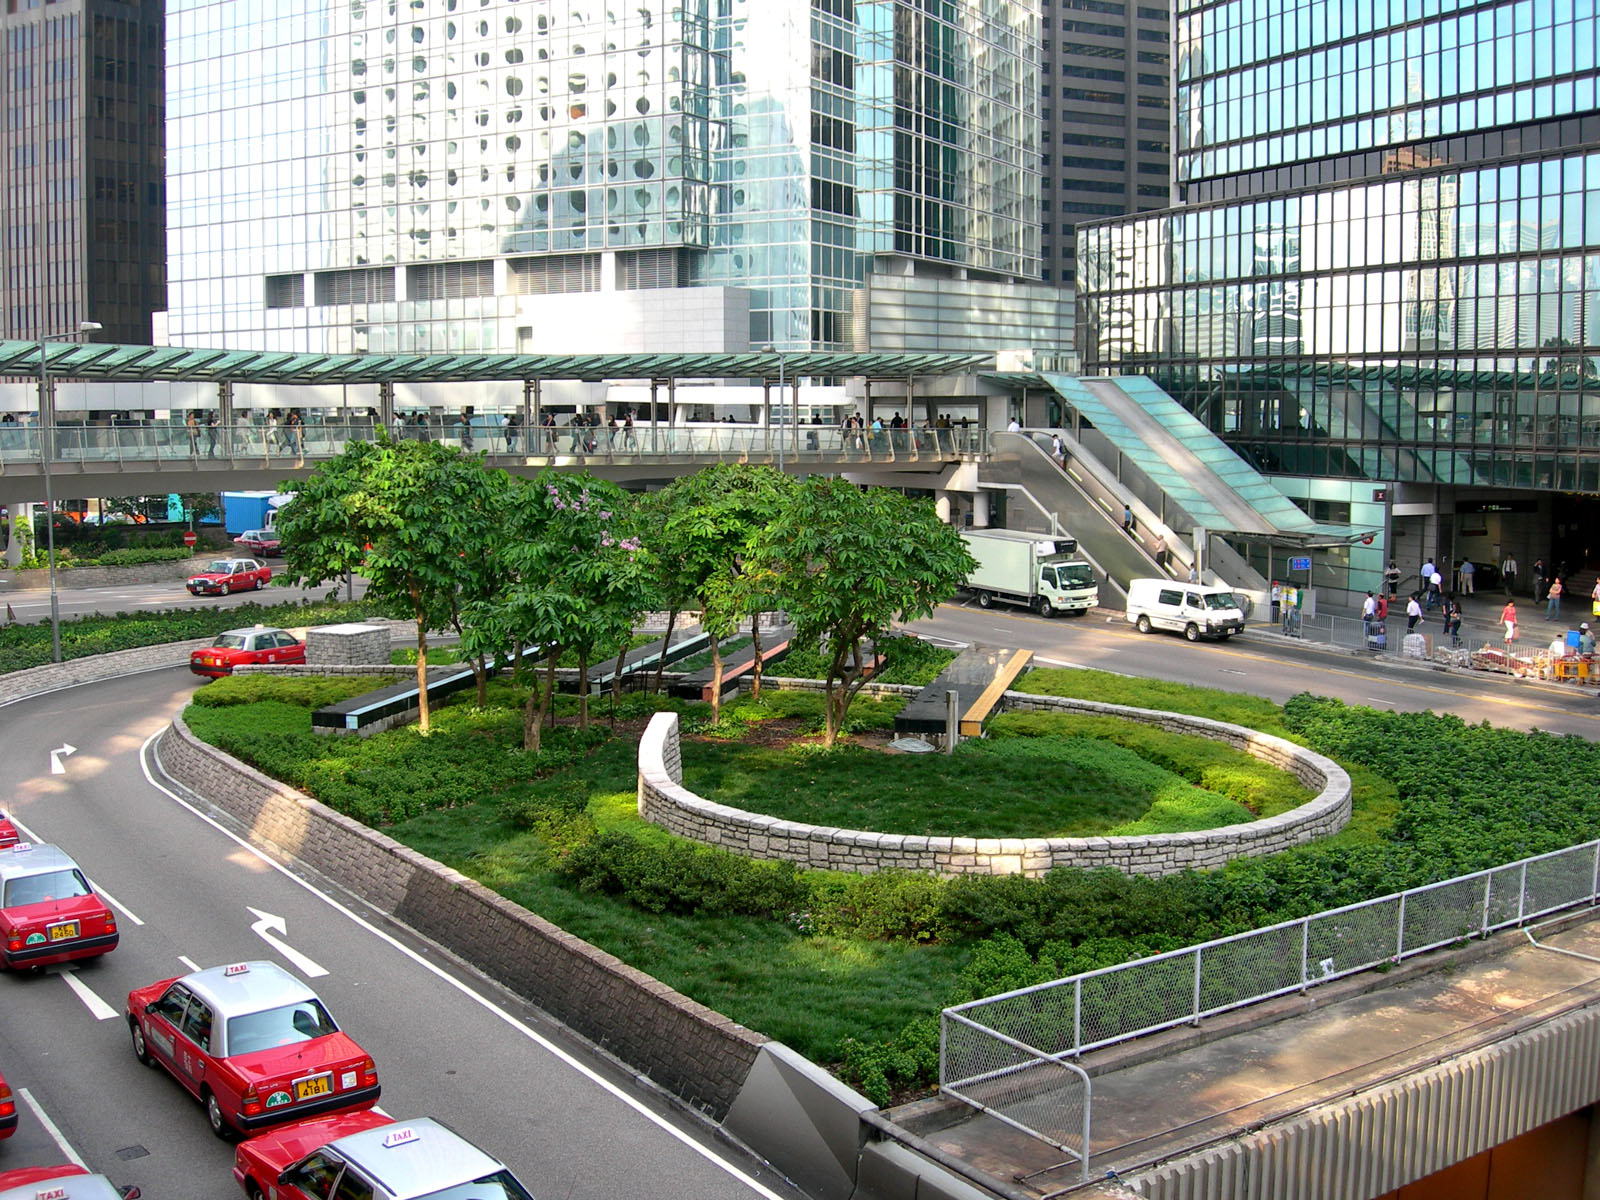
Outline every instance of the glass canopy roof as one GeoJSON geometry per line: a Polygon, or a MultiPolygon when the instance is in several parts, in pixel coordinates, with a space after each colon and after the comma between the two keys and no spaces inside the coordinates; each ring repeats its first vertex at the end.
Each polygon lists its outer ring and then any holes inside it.
{"type": "MultiPolygon", "coordinates": [[[[191,380],[246,383],[320,384],[518,380],[761,379],[864,376],[875,379],[904,379],[914,376],[959,374],[995,369],[994,355],[915,353],[785,352],[755,351],[730,354],[636,354],[570,355],[522,354],[325,354],[48,342],[48,370],[55,378],[142,381],[191,380]]],[[[0,341],[0,376],[39,376],[40,342],[0,341]]]]}

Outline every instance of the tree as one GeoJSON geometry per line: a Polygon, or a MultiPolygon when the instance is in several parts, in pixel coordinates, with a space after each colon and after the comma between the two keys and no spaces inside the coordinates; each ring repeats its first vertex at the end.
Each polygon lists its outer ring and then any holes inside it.
{"type": "Polygon", "coordinates": [[[632,530],[632,498],[618,486],[586,474],[546,470],[531,481],[513,480],[506,503],[505,544],[500,561],[501,585],[494,594],[469,604],[464,611],[463,645],[474,651],[514,644],[539,646],[546,679],[541,687],[536,668],[517,668],[531,690],[524,708],[524,748],[539,751],[542,725],[552,706],[556,664],[563,653],[576,651],[580,669],[580,724],[587,724],[586,670],[590,659],[599,648],[614,648],[629,637],[634,620],[651,598],[652,564],[632,530]]]}
{"type": "Polygon", "coordinates": [[[787,478],[768,466],[716,465],[678,479],[664,491],[668,494],[664,519],[652,542],[677,573],[677,585],[694,596],[702,611],[702,625],[710,638],[713,664],[712,697],[714,720],[719,719],[723,663],[719,642],[736,631],[743,616],[752,616],[752,638],[759,661],[760,648],[755,606],[759,601],[753,578],[746,570],[746,561],[753,536],[777,514],[782,495],[792,487],[787,478]]]}
{"type": "Polygon", "coordinates": [[[799,640],[826,643],[829,663],[825,683],[826,745],[832,746],[844,725],[849,706],[866,681],[863,659],[864,644],[882,637],[895,619],[912,620],[929,614],[966,579],[976,565],[956,529],[940,521],[931,503],[882,488],[860,488],[843,479],[815,476],[798,485],[771,522],[758,532],[752,545],[752,570],[770,578],[770,587],[796,622],[799,640]]]}
{"type": "MultiPolygon", "coordinates": [[[[280,511],[278,526],[284,543],[285,577],[290,583],[312,587],[356,569],[368,580],[367,596],[387,615],[415,621],[420,731],[426,735],[431,729],[426,683],[429,629],[461,628],[461,607],[493,591],[507,476],[486,470],[480,460],[440,443],[386,441],[353,443],[295,488],[295,500],[280,511]]],[[[481,654],[474,662],[481,696],[486,683],[481,654]]]]}

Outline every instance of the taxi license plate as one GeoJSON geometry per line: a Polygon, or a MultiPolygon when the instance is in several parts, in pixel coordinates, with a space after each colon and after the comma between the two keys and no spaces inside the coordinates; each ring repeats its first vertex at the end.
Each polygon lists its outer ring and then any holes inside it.
{"type": "Polygon", "coordinates": [[[49,940],[53,942],[77,938],[80,933],[80,924],[75,921],[53,925],[48,927],[49,940]]]}
{"type": "Polygon", "coordinates": [[[304,1100],[330,1094],[332,1090],[332,1078],[331,1073],[294,1081],[295,1096],[297,1100],[304,1100]]]}

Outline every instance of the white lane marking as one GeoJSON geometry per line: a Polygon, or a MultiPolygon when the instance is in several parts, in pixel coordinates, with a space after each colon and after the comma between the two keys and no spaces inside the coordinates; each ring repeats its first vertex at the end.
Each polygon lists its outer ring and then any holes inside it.
{"type": "Polygon", "coordinates": [[[76,976],[74,967],[65,964],[58,970],[62,979],[84,1004],[96,1020],[116,1019],[118,1012],[104,1001],[76,976]]]}
{"type": "MultiPolygon", "coordinates": [[[[135,925],[142,926],[146,923],[138,917],[98,885],[90,881],[95,893],[103,898],[126,917],[135,925]]],[[[36,833],[12,816],[10,820],[13,825],[35,843],[43,844],[43,839],[36,833]]]]}
{"type": "Polygon", "coordinates": [[[1037,655],[1030,660],[1035,663],[1040,663],[1055,667],[1071,669],[1085,669],[1079,664],[1059,659],[1037,655]]]}
{"type": "Polygon", "coordinates": [[[18,1088],[16,1094],[23,1099],[32,1111],[37,1121],[50,1135],[64,1155],[73,1164],[87,1171],[87,1165],[84,1159],[78,1154],[27,1088],[18,1088]]]}
{"type": "Polygon", "coordinates": [[[62,758],[76,752],[76,748],[66,742],[59,748],[49,751],[51,765],[50,769],[52,774],[66,774],[66,769],[62,758]]]}
{"type": "Polygon", "coordinates": [[[1384,705],[1393,705],[1396,701],[1386,698],[1373,697],[1369,696],[1364,699],[1373,703],[1384,705]]]}
{"type": "Polygon", "coordinates": [[[178,960],[186,966],[193,972],[198,972],[200,969],[196,963],[185,955],[178,955],[178,960]]]}
{"type": "Polygon", "coordinates": [[[468,998],[691,1150],[739,1181],[764,1200],[785,1199],[698,1142],[614,1084],[489,999],[423,957],[267,855],[157,781],[150,768],[149,750],[160,733],[152,734],[141,746],[140,764],[148,783],[205,823],[345,917],[468,998]]]}
{"type": "Polygon", "coordinates": [[[136,926],[142,926],[146,923],[139,918],[107,892],[97,883],[90,882],[96,894],[105,900],[136,926]]]}
{"type": "Polygon", "coordinates": [[[1220,673],[1242,676],[1246,675],[1246,672],[1242,670],[1226,668],[1219,668],[1220,673]]]}
{"type": "Polygon", "coordinates": [[[329,972],[314,961],[294,949],[274,934],[287,935],[286,920],[282,917],[247,906],[248,911],[258,918],[250,929],[265,941],[309,978],[325,976],[329,972]]]}

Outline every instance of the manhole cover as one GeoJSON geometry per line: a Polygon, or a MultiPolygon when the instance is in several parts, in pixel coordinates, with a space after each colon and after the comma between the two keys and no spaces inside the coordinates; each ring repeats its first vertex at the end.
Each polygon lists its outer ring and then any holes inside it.
{"type": "Polygon", "coordinates": [[[892,751],[907,753],[929,753],[936,752],[937,748],[930,743],[919,738],[909,737],[902,737],[894,740],[889,743],[887,748],[892,751]]]}
{"type": "Polygon", "coordinates": [[[147,1156],[149,1153],[147,1149],[141,1146],[136,1145],[120,1149],[115,1152],[118,1159],[125,1161],[147,1156]]]}

